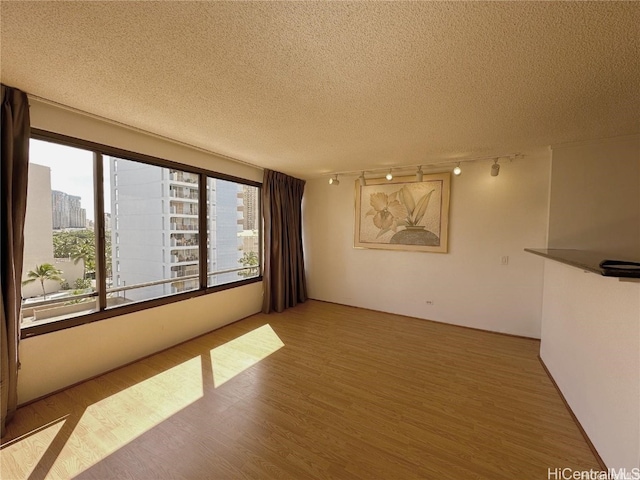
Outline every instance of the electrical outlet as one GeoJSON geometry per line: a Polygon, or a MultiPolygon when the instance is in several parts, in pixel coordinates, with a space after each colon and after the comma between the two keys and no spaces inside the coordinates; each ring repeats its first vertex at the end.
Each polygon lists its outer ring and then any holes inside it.
{"type": "Polygon", "coordinates": [[[502,256],[501,259],[501,265],[508,265],[509,263],[509,256],[502,256]]]}

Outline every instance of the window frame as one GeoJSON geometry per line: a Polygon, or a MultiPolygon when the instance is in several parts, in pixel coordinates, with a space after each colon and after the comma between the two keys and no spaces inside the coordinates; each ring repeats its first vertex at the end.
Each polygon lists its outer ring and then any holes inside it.
{"type": "Polygon", "coordinates": [[[33,326],[20,327],[21,339],[62,330],[97,321],[124,315],[234,288],[263,281],[263,221],[258,221],[259,269],[257,277],[246,278],[220,285],[208,286],[207,227],[207,199],[206,178],[210,177],[258,188],[258,217],[262,219],[262,183],[190,165],[106,145],[32,127],[30,138],[86,150],[94,153],[94,182],[96,263],[96,277],[97,285],[96,300],[98,311],[74,317],[33,326]],[[106,304],[106,268],[104,259],[105,251],[103,156],[110,156],[164,168],[175,169],[198,175],[199,183],[198,207],[199,263],[199,288],[190,291],[137,302],[107,309],[106,304]]]}

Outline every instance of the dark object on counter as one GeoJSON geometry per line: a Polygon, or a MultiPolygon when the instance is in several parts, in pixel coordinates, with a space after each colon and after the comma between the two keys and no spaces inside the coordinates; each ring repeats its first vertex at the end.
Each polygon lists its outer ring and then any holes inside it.
{"type": "Polygon", "coordinates": [[[599,265],[602,270],[604,276],[627,277],[632,277],[636,278],[640,277],[640,263],[636,262],[620,260],[603,260],[599,265]]]}

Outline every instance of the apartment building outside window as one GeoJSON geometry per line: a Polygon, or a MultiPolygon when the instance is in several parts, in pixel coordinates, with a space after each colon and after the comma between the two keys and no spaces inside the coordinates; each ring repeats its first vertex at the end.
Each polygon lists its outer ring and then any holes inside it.
{"type": "Polygon", "coordinates": [[[110,156],[105,158],[105,169],[111,177],[110,186],[118,177],[117,196],[111,194],[111,211],[116,213],[114,227],[111,231],[112,241],[118,236],[119,266],[109,283],[116,286],[114,294],[123,303],[147,300],[199,288],[198,269],[199,261],[198,244],[198,175],[135,161],[110,156]],[[173,235],[182,235],[191,231],[189,245],[178,246],[173,235]],[[195,274],[177,276],[176,265],[193,267],[195,274]],[[178,282],[168,281],[179,277],[190,277],[178,282]],[[188,189],[182,186],[189,182],[188,189]]]}

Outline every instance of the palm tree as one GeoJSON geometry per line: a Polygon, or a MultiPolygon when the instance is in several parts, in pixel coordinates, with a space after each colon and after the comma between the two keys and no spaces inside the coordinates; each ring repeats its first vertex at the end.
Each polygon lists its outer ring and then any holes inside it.
{"type": "Polygon", "coordinates": [[[81,259],[83,262],[83,280],[86,279],[88,269],[95,269],[95,248],[91,241],[84,240],[76,246],[72,255],[73,260],[76,265],[81,259]]]}
{"type": "Polygon", "coordinates": [[[36,263],[35,269],[28,272],[27,275],[28,279],[22,282],[23,286],[39,280],[41,284],[44,299],[46,300],[46,293],[44,284],[45,280],[63,281],[62,276],[61,278],[62,271],[48,263],[38,265],[36,263]]]}

